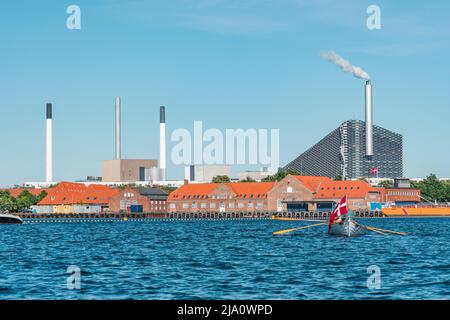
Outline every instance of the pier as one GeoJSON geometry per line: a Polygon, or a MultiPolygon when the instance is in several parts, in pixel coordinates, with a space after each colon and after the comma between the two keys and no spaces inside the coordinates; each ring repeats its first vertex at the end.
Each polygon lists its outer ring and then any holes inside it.
{"type": "MultiPolygon", "coordinates": [[[[325,220],[329,219],[330,212],[276,212],[264,211],[246,212],[242,211],[240,212],[187,212],[151,213],[102,213],[44,214],[20,213],[16,215],[28,222],[70,222],[93,221],[120,221],[159,220],[165,220],[169,221],[180,220],[257,220],[277,218],[296,219],[304,219],[325,220]]],[[[376,211],[355,211],[353,215],[357,218],[378,218],[383,217],[383,213],[376,211]]]]}

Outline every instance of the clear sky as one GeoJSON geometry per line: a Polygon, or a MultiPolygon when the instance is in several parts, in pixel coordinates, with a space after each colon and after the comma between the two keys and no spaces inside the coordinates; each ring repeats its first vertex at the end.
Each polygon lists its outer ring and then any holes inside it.
{"type": "MultiPolygon", "coordinates": [[[[450,62],[450,36],[450,1],[411,1],[241,0],[175,0],[167,1],[93,0],[41,1],[4,1],[0,7],[0,128],[1,132],[0,185],[10,185],[27,181],[43,181],[45,177],[45,103],[52,102],[54,106],[54,180],[73,180],[101,174],[101,160],[114,158],[114,96],[121,95],[123,112],[123,156],[127,158],[158,158],[158,114],[160,105],[166,105],[168,136],[176,128],[193,129],[193,120],[202,120],[206,128],[280,128],[280,163],[286,164],[345,120],[364,118],[364,82],[342,72],[335,66],[319,57],[322,51],[334,51],[369,73],[374,85],[374,123],[404,135],[405,176],[420,177],[433,172],[442,177],[450,177],[450,62]],[[381,9],[382,30],[370,30],[366,27],[367,7],[376,3],[381,9]],[[76,3],[81,9],[81,30],[66,29],[67,7],[76,3]]],[[[182,178],[183,170],[168,163],[168,178],[182,178]]]]}

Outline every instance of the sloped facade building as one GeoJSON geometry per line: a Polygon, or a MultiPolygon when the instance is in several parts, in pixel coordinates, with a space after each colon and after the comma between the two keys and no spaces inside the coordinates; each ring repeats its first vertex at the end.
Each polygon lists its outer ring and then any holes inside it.
{"type": "Polygon", "coordinates": [[[338,176],[348,179],[358,179],[364,177],[393,178],[403,177],[403,140],[402,135],[378,126],[373,126],[373,135],[374,155],[370,157],[366,157],[365,152],[365,122],[358,120],[351,120],[345,122],[283,168],[289,170],[293,170],[304,175],[323,176],[334,178],[338,176]],[[377,174],[372,172],[373,168],[377,170],[377,174]]]}

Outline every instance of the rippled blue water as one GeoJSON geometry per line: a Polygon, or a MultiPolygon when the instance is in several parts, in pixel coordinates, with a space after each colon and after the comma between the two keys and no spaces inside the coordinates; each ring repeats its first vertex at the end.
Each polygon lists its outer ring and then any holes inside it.
{"type": "Polygon", "coordinates": [[[17,225],[0,225],[0,299],[450,299],[450,219],[425,219],[364,219],[363,224],[409,232],[409,236],[384,236],[373,233],[363,237],[352,239],[327,236],[325,226],[307,229],[290,236],[271,236],[272,232],[281,229],[295,227],[306,223],[279,221],[172,221],[44,223],[17,225]],[[66,282],[68,265],[78,265],[81,269],[81,290],[68,290],[66,282]],[[381,289],[372,291],[367,288],[367,267],[377,264],[381,271],[381,289]]]}

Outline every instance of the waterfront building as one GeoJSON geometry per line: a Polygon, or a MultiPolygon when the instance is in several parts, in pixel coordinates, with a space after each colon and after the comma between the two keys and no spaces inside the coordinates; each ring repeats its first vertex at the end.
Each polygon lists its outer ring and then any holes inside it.
{"type": "Polygon", "coordinates": [[[242,182],[228,183],[186,184],[170,194],[168,200],[168,212],[202,212],[266,211],[330,211],[333,207],[344,195],[348,195],[349,209],[354,210],[372,210],[381,209],[383,201],[395,202],[400,205],[420,202],[420,190],[408,188],[377,188],[362,180],[336,181],[324,176],[297,176],[289,175],[278,182],[260,182],[248,183],[242,182]]]}
{"type": "Polygon", "coordinates": [[[364,177],[368,178],[372,177],[381,178],[396,178],[403,177],[403,140],[402,135],[378,126],[373,126],[373,155],[366,156],[365,122],[358,120],[351,120],[345,122],[284,167],[285,170],[292,170],[305,175],[327,176],[331,178],[340,177],[347,179],[358,179],[364,177]]]}
{"type": "Polygon", "coordinates": [[[274,186],[274,182],[256,183],[217,183],[195,184],[185,184],[170,194],[168,200],[168,212],[195,212],[199,211],[222,212],[249,211],[262,211],[267,210],[268,205],[267,200],[267,194],[274,186]]]}
{"type": "Polygon", "coordinates": [[[166,202],[167,202],[168,193],[158,188],[138,187],[139,188],[127,187],[109,199],[109,210],[114,213],[125,212],[163,213],[167,212],[166,202]]]}
{"type": "Polygon", "coordinates": [[[107,186],[99,185],[91,185],[87,186],[82,183],[61,182],[55,187],[47,190],[47,196],[43,199],[35,206],[33,206],[33,211],[36,213],[57,213],[61,214],[76,213],[101,213],[109,211],[109,198],[113,196],[119,192],[119,189],[115,189],[107,186]]]}

